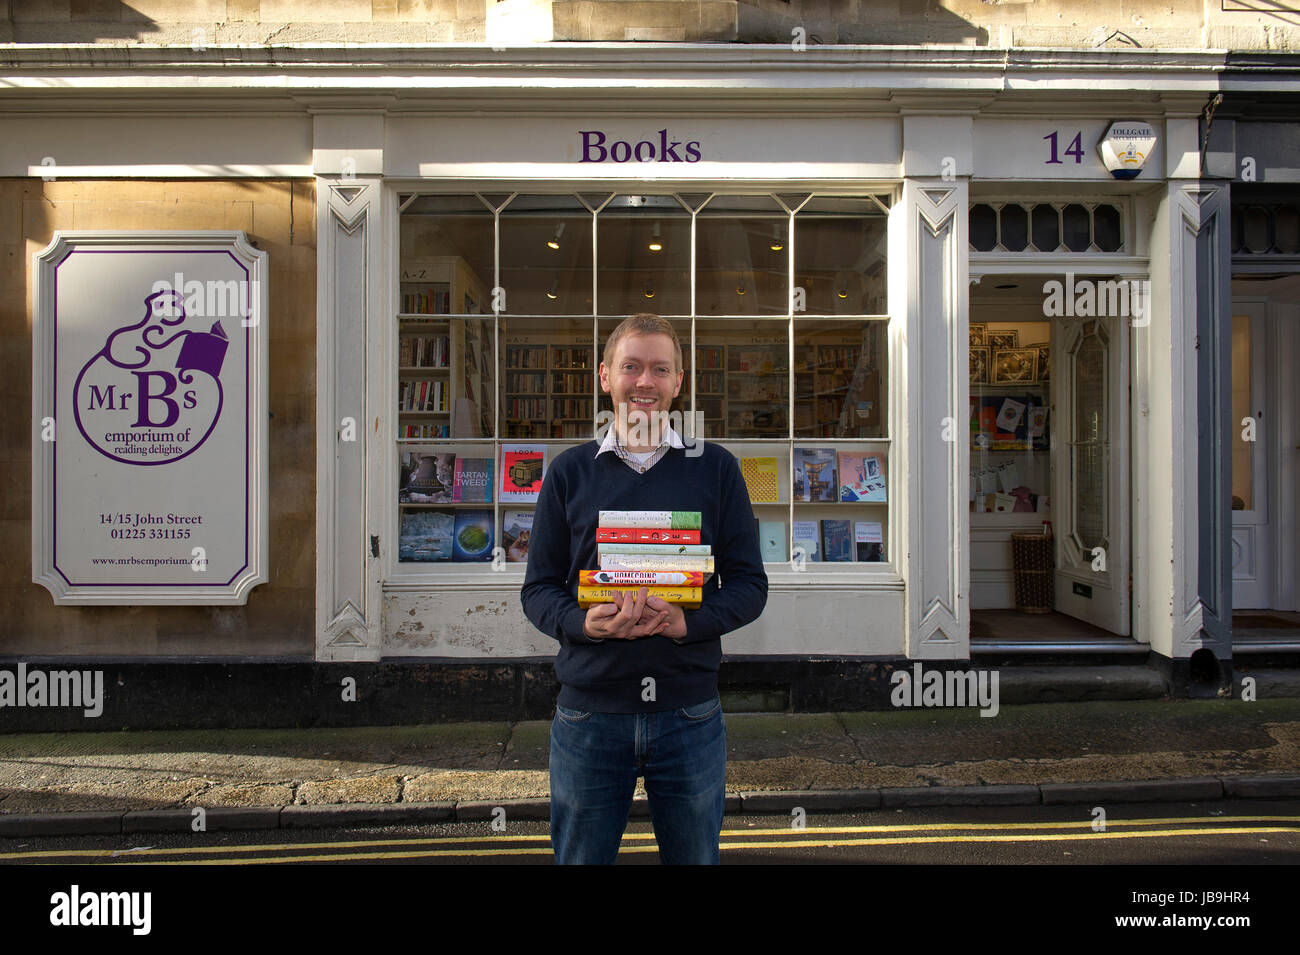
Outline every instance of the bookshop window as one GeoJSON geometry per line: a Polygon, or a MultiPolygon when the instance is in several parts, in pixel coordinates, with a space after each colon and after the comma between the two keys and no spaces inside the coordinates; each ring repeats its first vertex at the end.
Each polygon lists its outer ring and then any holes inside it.
{"type": "Polygon", "coordinates": [[[765,194],[485,194],[401,196],[397,416],[399,575],[428,573],[440,564],[525,562],[533,508],[547,466],[560,451],[595,437],[598,414],[613,410],[596,374],[607,335],[625,316],[648,310],[672,320],[682,346],[684,385],[673,407],[687,432],[721,444],[739,458],[759,524],[765,561],[885,562],[888,535],[889,435],[887,428],[886,197],[765,194]]]}

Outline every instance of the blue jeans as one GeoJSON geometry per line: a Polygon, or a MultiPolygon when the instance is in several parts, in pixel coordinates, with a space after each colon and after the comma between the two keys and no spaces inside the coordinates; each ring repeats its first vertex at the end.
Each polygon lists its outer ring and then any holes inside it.
{"type": "Polygon", "coordinates": [[[551,839],[557,864],[614,864],[625,829],[638,776],[643,776],[661,862],[668,864],[718,864],[725,791],[726,734],[719,696],[702,703],[665,711],[641,714],[584,712],[557,705],[550,736],[551,839]]]}

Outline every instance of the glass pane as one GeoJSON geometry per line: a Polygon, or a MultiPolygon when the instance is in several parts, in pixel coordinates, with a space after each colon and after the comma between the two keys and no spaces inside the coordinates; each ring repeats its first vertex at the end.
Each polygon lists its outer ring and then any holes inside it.
{"type": "Polygon", "coordinates": [[[450,430],[452,438],[490,438],[494,436],[494,421],[496,386],[493,323],[493,317],[473,319],[453,319],[449,321],[451,357],[450,378],[450,430]]]}
{"type": "Polygon", "coordinates": [[[1275,242],[1277,251],[1284,254],[1294,254],[1300,251],[1300,215],[1295,206],[1287,205],[1282,205],[1277,207],[1274,214],[1275,234],[1275,242]]]}
{"type": "Polygon", "coordinates": [[[1268,251],[1271,244],[1269,237],[1269,220],[1268,209],[1261,207],[1248,207],[1245,214],[1244,226],[1246,251],[1252,253],[1263,253],[1268,251]]]}
{"type": "Polygon", "coordinates": [[[697,344],[696,355],[697,367],[706,372],[699,381],[711,389],[700,405],[706,424],[705,438],[787,438],[789,400],[788,325],[787,321],[699,320],[696,327],[697,344]],[[720,368],[722,375],[706,373],[714,367],[720,368]],[[722,385],[721,397],[713,388],[722,385]]]}
{"type": "Polygon", "coordinates": [[[1105,252],[1115,252],[1120,250],[1123,245],[1120,213],[1117,207],[1107,204],[1097,205],[1093,212],[1094,230],[1094,239],[1099,250],[1105,252]]]}
{"type": "Polygon", "coordinates": [[[598,311],[605,315],[627,315],[645,311],[668,315],[684,315],[690,313],[690,216],[672,196],[617,196],[597,217],[597,260],[599,264],[598,311]]]}
{"type": "Polygon", "coordinates": [[[1087,208],[1078,204],[1065,205],[1062,216],[1064,235],[1064,244],[1069,251],[1078,252],[1087,252],[1091,244],[1090,231],[1090,215],[1087,208]]]}
{"type": "Polygon", "coordinates": [[[983,204],[978,204],[971,207],[969,214],[969,221],[970,243],[973,249],[980,251],[992,251],[997,245],[997,214],[991,205],[983,204]]]}
{"type": "Polygon", "coordinates": [[[795,216],[795,263],[796,286],[805,289],[804,309],[795,308],[798,313],[814,315],[856,315],[883,314],[886,309],[887,220],[880,214],[865,216],[857,209],[852,214],[836,215],[824,207],[829,203],[823,199],[818,205],[825,209],[795,216]]]}
{"type": "Polygon", "coordinates": [[[502,436],[506,438],[591,438],[593,431],[592,398],[596,358],[593,350],[590,320],[503,319],[501,326],[502,362],[502,436]]]}
{"type": "Polygon", "coordinates": [[[1001,244],[1008,251],[1023,251],[1028,243],[1028,214],[1024,207],[1016,204],[1007,204],[1000,210],[1001,234],[1001,244]]]}
{"type": "Polygon", "coordinates": [[[697,218],[696,270],[697,274],[696,313],[700,315],[789,315],[789,219],[773,198],[761,196],[717,196],[706,205],[697,218]]]}
{"type": "Polygon", "coordinates": [[[1060,227],[1058,210],[1053,206],[1046,203],[1035,205],[1031,212],[1031,230],[1033,245],[1037,251],[1046,252],[1056,251],[1060,244],[1060,227]]]}
{"type": "Polygon", "coordinates": [[[492,215],[475,196],[425,196],[415,200],[402,215],[399,232],[401,297],[398,310],[405,314],[482,314],[490,311],[490,291],[494,283],[494,227],[492,215]]]}
{"type": "Polygon", "coordinates": [[[885,433],[887,381],[886,350],[887,321],[842,322],[802,320],[796,319],[794,427],[794,437],[858,438],[883,437],[885,433]]]}
{"type": "Polygon", "coordinates": [[[1243,419],[1252,416],[1252,371],[1251,320],[1249,315],[1234,315],[1232,321],[1232,418],[1230,424],[1232,455],[1232,510],[1253,510],[1253,455],[1254,443],[1242,439],[1243,419]]]}
{"type": "Polygon", "coordinates": [[[509,204],[500,216],[500,243],[501,284],[505,297],[503,312],[521,315],[589,315],[592,311],[592,218],[575,196],[519,196],[509,204]]]}
{"type": "Polygon", "coordinates": [[[1107,520],[1107,469],[1109,426],[1106,396],[1107,366],[1107,349],[1097,324],[1093,323],[1093,331],[1081,340],[1072,356],[1074,393],[1073,478],[1074,530],[1085,553],[1105,543],[1107,520]]]}

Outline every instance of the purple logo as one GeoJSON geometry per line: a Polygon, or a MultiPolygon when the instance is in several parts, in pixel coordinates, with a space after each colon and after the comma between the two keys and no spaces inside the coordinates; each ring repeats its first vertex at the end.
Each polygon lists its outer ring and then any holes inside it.
{"type": "Polygon", "coordinates": [[[121,327],[109,335],[103,348],[83,366],[74,384],[73,401],[78,428],[89,443],[108,458],[127,464],[150,466],[178,461],[201,447],[219,420],[224,395],[219,376],[230,341],[218,320],[206,330],[181,328],[188,316],[177,291],[159,291],[145,297],[145,315],[139,322],[121,327]]]}
{"type": "Polygon", "coordinates": [[[607,145],[607,136],[600,130],[578,131],[582,139],[582,163],[601,163],[609,161],[623,164],[630,161],[647,162],[678,162],[695,163],[701,160],[700,141],[694,140],[685,143],[669,139],[667,127],[658,131],[658,142],[644,140],[634,143],[624,140],[617,140],[607,145]]]}

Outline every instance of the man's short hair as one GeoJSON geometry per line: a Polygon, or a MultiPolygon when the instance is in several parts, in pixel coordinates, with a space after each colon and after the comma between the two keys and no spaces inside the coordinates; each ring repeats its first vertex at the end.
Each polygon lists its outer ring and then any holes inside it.
{"type": "Polygon", "coordinates": [[[606,341],[601,361],[612,370],[612,361],[617,343],[626,335],[634,335],[662,334],[669,337],[673,343],[675,362],[675,372],[681,372],[683,367],[681,346],[675,329],[671,322],[653,313],[638,313],[623,320],[610,334],[606,341]]]}

